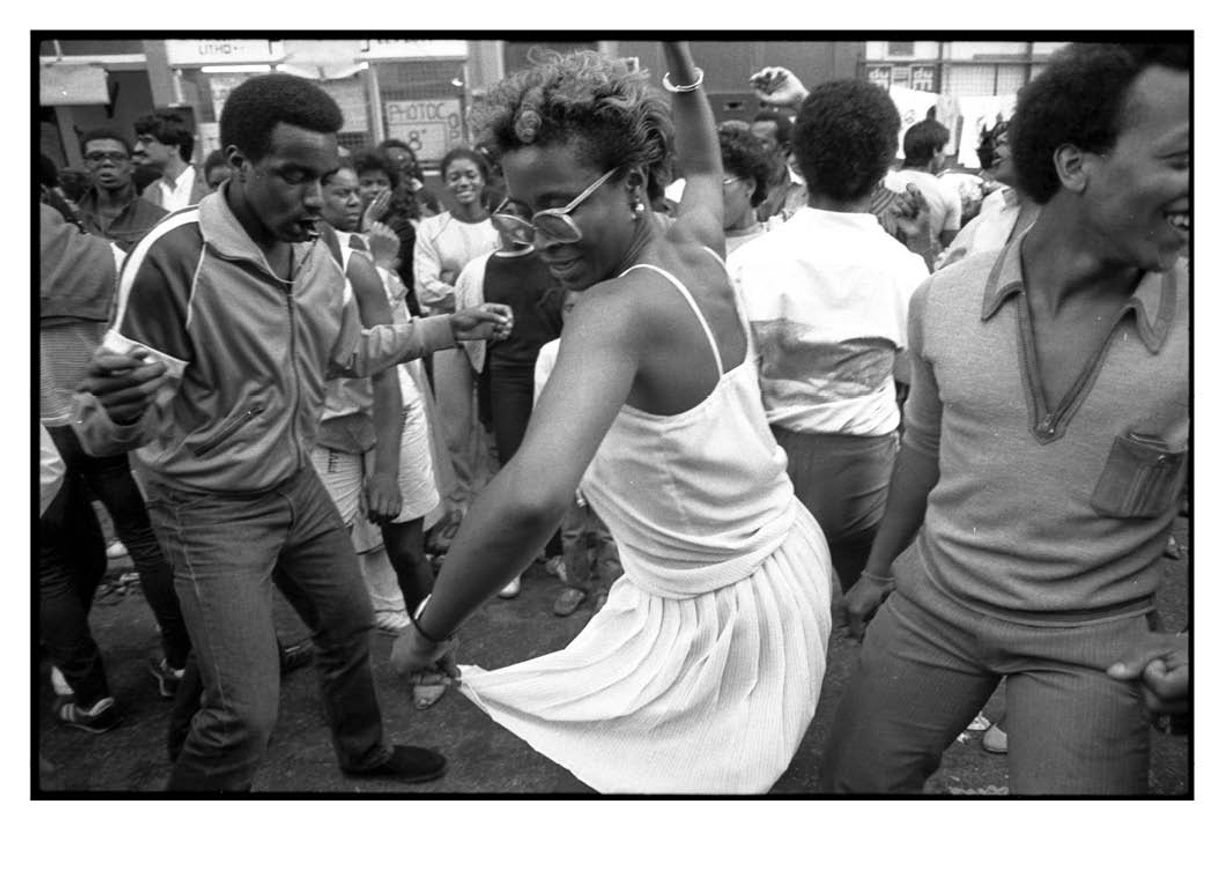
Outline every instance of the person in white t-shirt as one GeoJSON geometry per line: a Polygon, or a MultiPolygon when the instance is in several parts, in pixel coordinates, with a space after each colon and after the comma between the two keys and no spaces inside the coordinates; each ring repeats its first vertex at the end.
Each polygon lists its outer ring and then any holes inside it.
{"type": "Polygon", "coordinates": [[[839,80],[817,86],[803,102],[795,129],[795,151],[809,187],[808,204],[784,224],[737,250],[727,262],[751,320],[765,410],[774,435],[788,457],[788,471],[797,494],[823,528],[843,590],[857,581],[883,511],[896,448],[899,419],[894,378],[906,338],[909,297],[928,274],[924,260],[888,234],[869,210],[873,193],[895,151],[900,119],[887,93],[863,81],[839,80]]]}
{"type": "Polygon", "coordinates": [[[905,157],[901,169],[887,175],[884,183],[893,191],[904,192],[909,184],[916,184],[930,209],[930,230],[936,254],[951,243],[961,226],[962,202],[958,189],[950,182],[936,177],[945,162],[943,151],[949,141],[949,130],[932,117],[910,127],[905,134],[903,144],[905,157]]]}

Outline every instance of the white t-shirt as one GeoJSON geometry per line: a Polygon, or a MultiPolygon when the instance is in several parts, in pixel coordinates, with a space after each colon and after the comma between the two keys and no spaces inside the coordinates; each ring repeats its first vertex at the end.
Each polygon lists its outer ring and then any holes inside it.
{"type": "Polygon", "coordinates": [[[893,432],[899,423],[893,376],[896,351],[907,346],[908,299],[929,274],[923,260],[886,233],[871,213],[840,213],[804,207],[784,224],[743,246],[728,258],[728,266],[752,324],[763,400],[769,422],[795,432],[879,436],[893,432]]]}
{"type": "Polygon", "coordinates": [[[901,169],[886,175],[884,185],[894,191],[904,193],[907,184],[912,183],[918,187],[930,208],[931,216],[930,227],[933,241],[937,250],[942,248],[939,242],[940,234],[944,231],[956,232],[961,228],[962,202],[958,189],[952,184],[926,172],[912,169],[901,169]]]}

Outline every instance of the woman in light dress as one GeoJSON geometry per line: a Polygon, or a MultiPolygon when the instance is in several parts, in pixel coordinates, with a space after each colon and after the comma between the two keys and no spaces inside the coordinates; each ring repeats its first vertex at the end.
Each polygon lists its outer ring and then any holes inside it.
{"type": "Polygon", "coordinates": [[[459,689],[494,719],[601,793],[763,793],[787,768],[815,713],[831,627],[828,551],[819,527],[794,496],[785,461],[765,422],[749,331],[722,263],[722,170],[712,114],[686,44],[666,44],[671,111],[640,75],[593,53],[554,57],[490,89],[478,128],[501,154],[509,196],[527,207],[536,247],[558,281],[584,293],[564,326],[558,361],[518,452],[471,507],[429,600],[395,644],[392,661],[408,677],[439,665],[457,677],[452,634],[479,605],[529,564],[559,522],[578,485],[617,540],[625,573],[613,586],[606,605],[566,649],[493,671],[463,665],[459,689]],[[677,219],[667,230],[650,219],[647,204],[661,192],[660,175],[673,140],[686,184],[677,219]]]}

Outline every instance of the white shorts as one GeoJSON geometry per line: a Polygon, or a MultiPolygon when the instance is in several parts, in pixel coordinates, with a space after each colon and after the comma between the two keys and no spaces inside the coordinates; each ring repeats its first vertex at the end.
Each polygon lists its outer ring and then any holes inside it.
{"type": "MultiPolygon", "coordinates": [[[[400,513],[393,521],[397,523],[407,522],[424,516],[438,505],[440,498],[435,484],[428,440],[428,425],[425,415],[423,401],[418,398],[403,409],[403,426],[399,460],[398,483],[402,504],[400,513]]],[[[352,526],[359,512],[364,512],[363,487],[366,465],[364,455],[317,446],[311,452],[311,459],[327,491],[336,505],[346,526],[352,526]]]]}
{"type": "Polygon", "coordinates": [[[316,445],[311,451],[310,457],[326,490],[339,510],[342,520],[346,526],[351,526],[354,522],[362,504],[364,469],[363,457],[359,454],[349,453],[316,445]]]}

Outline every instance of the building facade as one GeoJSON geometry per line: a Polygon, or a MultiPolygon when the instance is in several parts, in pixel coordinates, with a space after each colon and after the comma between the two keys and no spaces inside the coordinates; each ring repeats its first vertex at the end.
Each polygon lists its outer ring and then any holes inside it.
{"type": "MultiPolygon", "coordinates": [[[[393,137],[414,147],[426,171],[434,170],[447,149],[469,140],[468,111],[490,84],[526,66],[535,47],[560,51],[592,49],[647,70],[657,84],[666,65],[658,42],[615,40],[283,39],[58,40],[47,34],[39,43],[41,147],[61,167],[81,166],[79,136],[89,128],[107,126],[130,132],[136,117],[155,108],[173,108],[190,116],[197,131],[196,161],[219,145],[218,116],[227,94],[246,78],[277,69],[314,79],[340,104],[346,120],[338,141],[353,151],[393,137]]],[[[956,99],[1013,94],[1037,72],[1061,43],[1013,42],[837,42],[775,41],[696,41],[691,45],[718,120],[751,118],[764,107],[749,88],[748,76],[766,65],[792,69],[809,86],[838,77],[863,77],[884,87],[932,92],[956,99]]]]}

